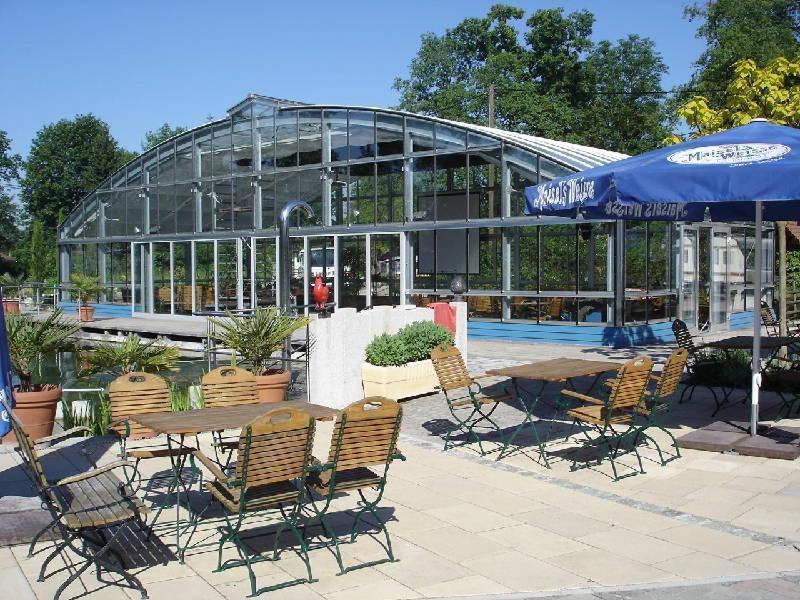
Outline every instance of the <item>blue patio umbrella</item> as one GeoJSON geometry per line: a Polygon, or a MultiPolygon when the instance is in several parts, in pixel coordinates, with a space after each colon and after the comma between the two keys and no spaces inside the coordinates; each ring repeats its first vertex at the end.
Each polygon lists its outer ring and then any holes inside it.
{"type": "MultiPolygon", "coordinates": [[[[5,325],[5,316],[2,307],[2,291],[0,291],[0,398],[7,401],[9,405],[13,406],[12,383],[12,371],[6,330],[5,325]]],[[[0,439],[10,431],[10,418],[5,409],[0,405],[0,439]]]]}
{"type": "MultiPolygon", "coordinates": [[[[526,188],[526,214],[629,220],[701,221],[708,217],[716,221],[753,221],[755,225],[755,265],[762,265],[762,220],[798,220],[800,213],[800,129],[773,124],[763,119],[755,119],[749,124],[615,162],[526,188]]],[[[760,361],[753,360],[751,392],[751,434],[756,435],[760,381],[760,361]]],[[[753,305],[754,357],[760,356],[760,307],[757,301],[753,305]]],[[[761,267],[754,270],[754,289],[762,289],[761,267]]]]}

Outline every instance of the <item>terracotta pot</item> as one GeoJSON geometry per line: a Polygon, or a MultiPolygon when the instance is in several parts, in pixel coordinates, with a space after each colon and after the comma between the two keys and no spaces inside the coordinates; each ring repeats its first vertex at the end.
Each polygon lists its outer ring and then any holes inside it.
{"type": "MultiPolygon", "coordinates": [[[[21,421],[25,430],[33,440],[52,435],[57,407],[61,399],[62,391],[60,387],[52,387],[29,392],[21,392],[15,389],[14,393],[15,405],[13,412],[21,421]]],[[[12,432],[2,438],[2,443],[15,443],[16,439],[12,432]]]]}
{"type": "Polygon", "coordinates": [[[20,303],[18,299],[3,299],[2,304],[3,310],[5,314],[20,314],[20,303]]]}
{"type": "Polygon", "coordinates": [[[88,322],[93,321],[93,317],[95,309],[93,306],[87,306],[81,306],[77,308],[78,319],[82,322],[88,322]]]}
{"type": "Polygon", "coordinates": [[[259,402],[266,403],[275,403],[284,401],[286,396],[286,391],[291,378],[291,371],[277,370],[279,371],[270,371],[267,375],[256,376],[256,385],[259,402]]]}

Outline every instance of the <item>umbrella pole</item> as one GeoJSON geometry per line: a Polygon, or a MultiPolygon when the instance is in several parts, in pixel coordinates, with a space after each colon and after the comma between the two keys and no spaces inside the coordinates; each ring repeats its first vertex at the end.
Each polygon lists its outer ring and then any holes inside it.
{"type": "Polygon", "coordinates": [[[761,301],[762,279],[762,215],[762,203],[759,199],[755,204],[755,266],[753,276],[754,283],[753,314],[753,337],[752,360],[751,403],[751,436],[757,436],[759,393],[761,381],[760,367],[761,333],[760,305],[761,301]]]}

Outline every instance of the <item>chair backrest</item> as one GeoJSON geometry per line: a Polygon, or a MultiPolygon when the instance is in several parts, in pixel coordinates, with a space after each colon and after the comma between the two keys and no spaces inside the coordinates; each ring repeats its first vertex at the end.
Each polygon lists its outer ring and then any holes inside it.
{"type": "Polygon", "coordinates": [[[18,419],[14,414],[6,402],[2,401],[3,408],[7,411],[10,419],[12,431],[17,441],[18,446],[39,495],[47,498],[53,501],[57,501],[54,495],[46,492],[45,488],[49,485],[33,442],[18,419]]]}
{"type": "Polygon", "coordinates": [[[650,379],[653,363],[652,359],[646,356],[639,356],[627,361],[618,372],[617,376],[612,382],[609,397],[609,404],[612,411],[625,410],[637,407],[641,402],[650,379]]]}
{"type": "Polygon", "coordinates": [[[563,308],[564,301],[564,297],[553,297],[550,303],[549,311],[549,315],[548,315],[551,320],[560,320],[563,308]]]}
{"type": "Polygon", "coordinates": [[[227,366],[214,369],[202,377],[203,402],[205,407],[225,407],[258,403],[255,375],[240,367],[227,366]]]}
{"type": "Polygon", "coordinates": [[[236,470],[236,477],[241,480],[245,490],[273,483],[298,479],[302,487],[310,460],[313,443],[314,419],[307,413],[301,410],[285,408],[276,408],[257,418],[243,428],[240,437],[236,470]]]}
{"type": "Polygon", "coordinates": [[[766,329],[769,336],[776,337],[780,335],[780,325],[773,312],[766,302],[762,302],[760,308],[760,312],[762,324],[766,329]]]}
{"type": "Polygon", "coordinates": [[[340,413],[334,425],[328,462],[335,464],[336,471],[387,464],[391,462],[392,457],[395,453],[402,415],[400,404],[395,401],[380,397],[369,397],[351,404],[340,413]]]}
{"type": "Polygon", "coordinates": [[[661,373],[659,382],[656,388],[656,397],[660,399],[665,399],[670,397],[676,392],[687,363],[688,353],[686,349],[679,348],[671,353],[661,373]]]}
{"type": "Polygon", "coordinates": [[[677,343],[679,347],[685,349],[691,355],[695,355],[697,351],[693,338],[685,322],[679,319],[675,319],[672,324],[672,329],[677,343]]]}
{"type": "Polygon", "coordinates": [[[468,372],[462,356],[458,349],[454,346],[445,348],[440,347],[434,348],[431,354],[431,359],[441,388],[445,393],[449,390],[468,387],[474,382],[468,372]]]}
{"type": "MultiPolygon", "coordinates": [[[[109,399],[112,422],[126,419],[132,415],[158,412],[171,411],[168,383],[161,377],[150,373],[134,372],[117,377],[109,386],[109,399]]],[[[152,437],[156,435],[153,431],[131,420],[127,422],[130,428],[130,436],[135,438],[152,437]]],[[[119,434],[126,433],[125,425],[121,424],[111,428],[119,434]]]]}

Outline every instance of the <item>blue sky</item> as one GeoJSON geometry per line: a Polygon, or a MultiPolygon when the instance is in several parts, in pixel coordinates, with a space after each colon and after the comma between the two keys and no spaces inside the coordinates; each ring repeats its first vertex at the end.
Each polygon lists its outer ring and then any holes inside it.
{"type": "MultiPolygon", "coordinates": [[[[165,122],[192,126],[205,122],[208,115],[219,116],[250,92],[314,102],[388,106],[398,101],[392,86],[395,76],[404,76],[425,31],[441,33],[467,16],[482,16],[494,2],[477,0],[331,1],[270,2],[140,1],[133,2],[0,0],[0,34],[5,50],[0,97],[0,129],[8,131],[15,151],[25,155],[36,132],[45,124],[89,111],[107,122],[122,146],[138,152],[143,134],[165,122]]],[[[663,86],[668,88],[686,81],[703,46],[694,36],[696,24],[682,19],[684,0],[565,0],[555,1],[506,0],[530,12],[539,8],[563,7],[567,12],[586,7],[596,15],[595,39],[616,39],[633,32],[653,39],[670,69],[663,86]]]]}

